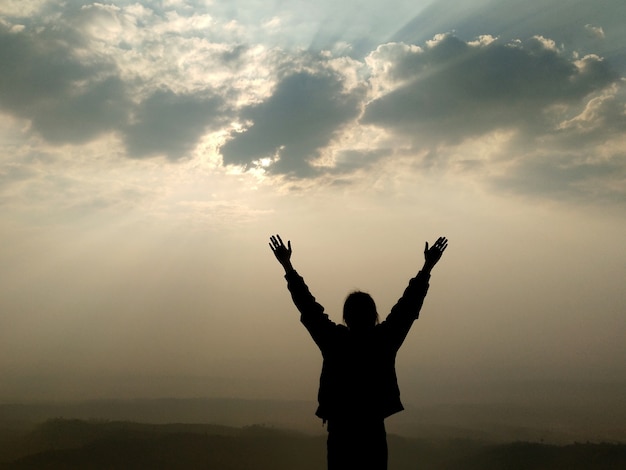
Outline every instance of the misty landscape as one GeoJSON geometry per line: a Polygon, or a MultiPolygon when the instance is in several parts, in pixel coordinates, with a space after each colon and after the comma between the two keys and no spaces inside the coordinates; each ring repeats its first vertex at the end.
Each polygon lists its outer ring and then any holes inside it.
{"type": "MultiPolygon", "coordinates": [[[[324,437],[304,435],[296,432],[256,426],[237,428],[209,425],[150,425],[125,422],[102,422],[67,420],[54,420],[45,423],[20,439],[3,439],[3,444],[11,445],[11,450],[3,452],[0,469],[184,469],[226,469],[239,470],[286,469],[319,470],[325,468],[324,453],[324,437]],[[5,460],[17,457],[12,463],[5,460]]],[[[565,446],[520,442],[509,444],[492,444],[468,440],[429,440],[405,438],[393,435],[389,439],[389,448],[392,455],[389,469],[406,470],[419,468],[455,470],[502,469],[592,469],[611,470],[621,468],[626,464],[626,445],[579,443],[565,446]]]]}
{"type": "MultiPolygon", "coordinates": [[[[0,405],[0,469],[204,469],[208,468],[242,470],[284,469],[321,470],[325,467],[325,431],[318,420],[306,419],[314,403],[223,399],[164,399],[158,400],[108,401],[47,405],[0,405]]],[[[539,409],[520,406],[467,406],[457,405],[408,409],[400,421],[389,424],[390,470],[429,469],[437,470],[584,469],[615,470],[626,466],[626,416],[598,416],[597,411],[586,413],[573,407],[539,409]]]]}

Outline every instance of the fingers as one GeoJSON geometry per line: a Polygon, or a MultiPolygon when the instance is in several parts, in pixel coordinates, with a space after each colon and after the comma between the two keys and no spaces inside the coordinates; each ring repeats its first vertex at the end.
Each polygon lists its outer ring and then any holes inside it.
{"type": "Polygon", "coordinates": [[[272,251],[276,252],[277,248],[278,250],[282,244],[282,241],[278,235],[276,236],[271,236],[269,245],[272,250],[272,251]]]}
{"type": "Polygon", "coordinates": [[[448,241],[446,237],[439,237],[436,241],[433,246],[429,248],[428,242],[425,243],[425,249],[424,251],[426,255],[429,252],[433,252],[433,254],[437,252],[440,255],[444,252],[448,245],[448,241]]]}
{"type": "Polygon", "coordinates": [[[446,237],[439,237],[435,244],[435,247],[442,253],[444,252],[447,247],[448,241],[446,237]]]}
{"type": "Polygon", "coordinates": [[[270,237],[271,245],[276,248],[283,244],[281,239],[279,235],[274,236],[274,235],[270,237]]]}
{"type": "Polygon", "coordinates": [[[278,235],[273,235],[270,237],[270,241],[269,245],[271,249],[275,252],[277,249],[282,248],[288,249],[288,251],[291,251],[291,244],[289,240],[286,248],[285,245],[280,236],[280,235],[276,234],[278,235]]]}

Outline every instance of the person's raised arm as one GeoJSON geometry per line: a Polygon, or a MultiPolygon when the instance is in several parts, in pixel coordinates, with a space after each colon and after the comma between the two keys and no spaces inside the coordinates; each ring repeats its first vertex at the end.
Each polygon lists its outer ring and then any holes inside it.
{"type": "Polygon", "coordinates": [[[285,273],[285,277],[293,302],[301,314],[301,321],[307,329],[318,346],[323,350],[327,347],[329,335],[336,325],[332,322],[324,312],[324,307],[317,302],[315,298],[310,292],[302,277],[295,271],[291,263],[292,250],[290,240],[286,246],[278,234],[270,237],[269,245],[279,263],[283,266],[285,273]]]}
{"type": "Polygon", "coordinates": [[[273,252],[276,258],[283,267],[286,274],[287,274],[294,270],[291,261],[292,250],[290,241],[289,240],[286,247],[284,243],[278,234],[270,237],[270,241],[269,245],[273,252]]]}
{"type": "Polygon", "coordinates": [[[418,318],[425,297],[428,291],[429,286],[430,272],[440,259],[447,246],[448,240],[444,237],[439,237],[432,247],[429,247],[428,242],[425,243],[424,256],[425,260],[422,268],[415,278],[411,279],[402,296],[394,306],[384,322],[388,331],[390,331],[392,340],[399,348],[404,340],[414,320],[418,318]]]}

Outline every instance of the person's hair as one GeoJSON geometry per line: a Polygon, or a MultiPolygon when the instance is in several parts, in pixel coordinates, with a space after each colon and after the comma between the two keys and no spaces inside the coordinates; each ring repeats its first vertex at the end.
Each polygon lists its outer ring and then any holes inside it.
{"type": "Polygon", "coordinates": [[[373,298],[367,293],[359,291],[354,291],[347,296],[343,308],[343,322],[351,329],[361,329],[374,326],[379,323],[379,318],[373,298]]]}

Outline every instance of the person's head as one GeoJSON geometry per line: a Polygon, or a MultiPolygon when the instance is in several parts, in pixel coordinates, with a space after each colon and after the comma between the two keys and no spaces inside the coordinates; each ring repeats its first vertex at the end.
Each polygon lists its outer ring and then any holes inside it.
{"type": "Polygon", "coordinates": [[[379,319],[374,300],[369,294],[360,291],[356,291],[349,294],[345,301],[343,311],[343,320],[349,329],[362,329],[372,327],[379,323],[379,319]]]}

